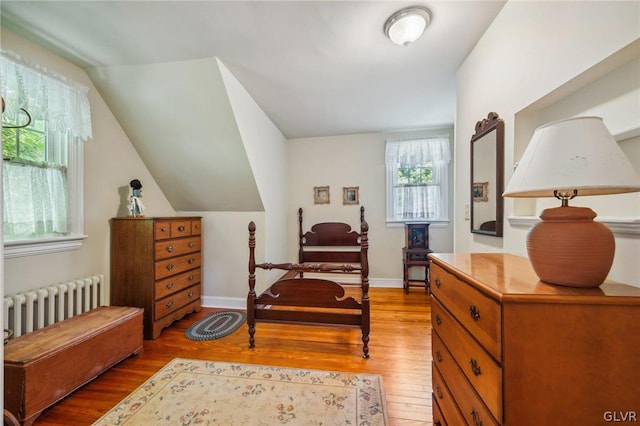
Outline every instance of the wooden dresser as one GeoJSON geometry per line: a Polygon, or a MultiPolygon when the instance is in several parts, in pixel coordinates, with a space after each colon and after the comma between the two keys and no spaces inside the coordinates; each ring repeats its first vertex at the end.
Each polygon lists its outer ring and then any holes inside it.
{"type": "Polygon", "coordinates": [[[527,259],[509,254],[431,254],[432,332],[434,425],[587,425],[606,424],[616,418],[640,418],[640,288],[607,281],[597,289],[579,289],[549,285],[539,281],[527,259]]]}
{"type": "Polygon", "coordinates": [[[158,337],[162,329],[189,313],[201,310],[201,217],[178,217],[128,218],[112,218],[111,226],[111,305],[144,307],[144,339],[154,339],[158,337]]]}

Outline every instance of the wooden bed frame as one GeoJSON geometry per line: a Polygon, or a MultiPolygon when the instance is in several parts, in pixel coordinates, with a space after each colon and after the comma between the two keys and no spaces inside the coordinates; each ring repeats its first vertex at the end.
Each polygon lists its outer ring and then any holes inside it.
{"type": "Polygon", "coordinates": [[[256,321],[307,324],[322,324],[358,327],[362,330],[363,358],[369,358],[370,308],[368,270],[368,225],[364,218],[364,208],[361,208],[361,233],[352,231],[348,224],[332,222],[314,224],[309,232],[302,234],[302,209],[299,210],[300,234],[300,263],[267,263],[255,264],[255,225],[253,221],[249,225],[249,291],[247,299],[247,320],[249,336],[249,348],[255,348],[256,321]],[[303,272],[360,273],[361,299],[357,300],[352,296],[345,297],[345,288],[339,283],[330,279],[304,277],[303,272]],[[279,269],[287,272],[259,296],[255,293],[255,268],[267,270],[279,269]],[[312,246],[337,248],[343,247],[352,248],[357,247],[357,251],[350,250],[307,251],[303,248],[312,246]]]}

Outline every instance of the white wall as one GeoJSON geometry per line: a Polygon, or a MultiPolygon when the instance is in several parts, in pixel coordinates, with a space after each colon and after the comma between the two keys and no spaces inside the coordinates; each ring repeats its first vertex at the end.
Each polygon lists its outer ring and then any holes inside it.
{"type": "MultiPolygon", "coordinates": [[[[519,159],[536,126],[551,120],[585,114],[602,116],[612,132],[623,130],[640,124],[638,110],[640,103],[637,65],[619,59],[621,51],[640,37],[640,2],[516,2],[512,1],[506,5],[460,68],[457,77],[457,107],[455,149],[456,166],[455,179],[458,190],[455,196],[455,250],[461,252],[504,251],[526,255],[525,244],[526,228],[505,224],[505,238],[494,238],[469,233],[464,218],[464,204],[468,201],[469,163],[469,140],[475,123],[490,111],[496,111],[505,121],[505,183],[511,177],[513,164],[519,159]]],[[[617,254],[609,278],[640,286],[640,268],[637,261],[640,243],[637,234],[616,234],[617,254]]],[[[604,203],[615,208],[603,209],[608,216],[639,218],[637,194],[608,196],[602,202],[595,197],[585,197],[579,200],[579,205],[588,206],[604,203]]],[[[506,198],[504,216],[538,214],[548,200],[514,200],[506,198]]],[[[636,149],[626,147],[625,151],[636,165],[640,161],[636,149]]],[[[638,56],[638,48],[630,54],[638,56]]]]}
{"type": "MultiPolygon", "coordinates": [[[[283,262],[287,259],[287,166],[286,139],[221,61],[217,61],[220,70],[238,129],[258,187],[264,211],[244,212],[178,212],[179,215],[203,215],[203,306],[245,308],[248,289],[248,223],[254,221],[256,225],[256,259],[258,263],[269,261],[274,263],[283,262]]],[[[258,270],[256,274],[256,290],[259,294],[282,273],[277,271],[265,272],[258,270]]]]}
{"type": "MultiPolygon", "coordinates": [[[[385,159],[385,143],[387,139],[393,139],[439,135],[453,132],[453,128],[445,128],[408,132],[365,134],[312,138],[293,139],[289,141],[289,208],[288,215],[289,237],[289,258],[293,261],[297,260],[298,244],[298,231],[297,210],[302,206],[304,213],[304,230],[307,231],[312,223],[334,221],[349,223],[353,229],[359,230],[359,206],[365,206],[365,218],[370,226],[369,239],[370,280],[372,285],[387,286],[401,286],[402,274],[402,248],[405,244],[404,228],[400,226],[390,227],[386,226],[385,159]],[[342,205],[342,187],[359,186],[359,205],[342,205]],[[313,186],[330,186],[330,203],[314,205],[313,186]]],[[[450,224],[444,227],[430,226],[430,248],[439,252],[451,252],[453,248],[453,230],[450,224]]],[[[450,200],[454,191],[454,185],[449,184],[450,200]]],[[[453,161],[450,168],[450,180],[453,176],[453,161]]]]}
{"type": "Polygon", "coordinates": [[[143,198],[147,216],[173,215],[174,211],[110,111],[84,71],[50,52],[3,29],[2,34],[2,48],[17,52],[25,59],[89,87],[89,98],[92,116],[93,138],[84,144],[84,226],[87,237],[82,248],[77,251],[4,259],[4,274],[5,294],[12,294],[19,291],[98,273],[104,273],[109,283],[109,218],[125,214],[130,179],[139,178],[143,185],[143,198]]]}

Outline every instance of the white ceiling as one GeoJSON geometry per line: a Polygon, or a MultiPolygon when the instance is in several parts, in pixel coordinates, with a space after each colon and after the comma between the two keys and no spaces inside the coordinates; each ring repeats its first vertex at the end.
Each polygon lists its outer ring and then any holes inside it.
{"type": "Polygon", "coordinates": [[[505,1],[440,1],[416,2],[431,9],[432,21],[423,37],[408,47],[397,46],[385,37],[382,29],[385,21],[394,11],[417,3],[396,1],[132,1],[2,1],[0,5],[3,26],[56,52],[84,68],[147,64],[217,57],[224,63],[287,138],[308,137],[419,129],[453,124],[455,108],[455,76],[456,70],[503,6],[505,1]]]}

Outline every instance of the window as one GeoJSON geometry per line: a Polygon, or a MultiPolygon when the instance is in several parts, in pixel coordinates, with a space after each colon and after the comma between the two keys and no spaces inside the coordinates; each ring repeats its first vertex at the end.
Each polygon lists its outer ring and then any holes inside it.
{"type": "Polygon", "coordinates": [[[9,257],[80,248],[83,237],[82,171],[82,141],[92,136],[87,88],[27,63],[14,53],[2,51],[2,94],[6,107],[2,114],[3,164],[3,227],[5,250],[5,257],[9,257]],[[21,110],[26,110],[31,117],[29,126],[21,127],[30,118],[21,110]]]}
{"type": "Polygon", "coordinates": [[[387,180],[387,222],[398,222],[427,221],[434,222],[448,220],[448,210],[447,206],[448,192],[448,165],[450,161],[449,136],[440,136],[429,138],[391,141],[387,141],[385,157],[387,180]]]}

